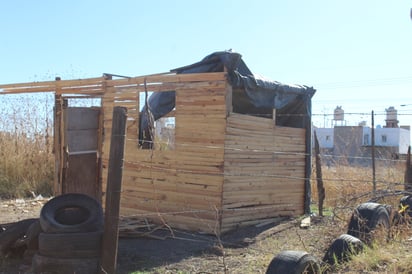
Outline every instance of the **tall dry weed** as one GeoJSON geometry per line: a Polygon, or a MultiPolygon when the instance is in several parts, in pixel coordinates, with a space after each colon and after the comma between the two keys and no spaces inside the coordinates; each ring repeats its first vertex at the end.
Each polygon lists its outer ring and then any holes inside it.
{"type": "MultiPolygon", "coordinates": [[[[353,208],[361,203],[369,201],[375,198],[373,191],[373,178],[372,167],[366,166],[352,166],[345,164],[330,166],[322,166],[323,181],[325,189],[325,207],[333,209],[342,209],[342,214],[350,214],[353,208]]],[[[403,178],[405,170],[405,165],[403,161],[396,161],[386,160],[378,163],[376,167],[375,174],[376,190],[381,193],[384,191],[388,195],[380,195],[378,202],[394,205],[399,204],[399,195],[395,195],[396,191],[403,190],[403,178]]],[[[313,201],[317,202],[316,175],[313,171],[311,187],[313,201]]]]}
{"type": "Polygon", "coordinates": [[[10,96],[12,97],[1,96],[0,108],[0,198],[28,197],[34,194],[51,195],[54,169],[54,157],[52,153],[52,121],[51,112],[52,105],[43,97],[39,99],[32,96],[10,96]]]}

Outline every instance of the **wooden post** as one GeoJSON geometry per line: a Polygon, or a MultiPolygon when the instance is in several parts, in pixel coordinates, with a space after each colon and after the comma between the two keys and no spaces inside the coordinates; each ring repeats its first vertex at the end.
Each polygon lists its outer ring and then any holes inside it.
{"type": "Polygon", "coordinates": [[[62,113],[62,98],[60,94],[55,94],[54,117],[53,122],[54,120],[54,130],[53,134],[54,142],[53,151],[55,158],[55,172],[54,181],[53,194],[57,196],[61,194],[62,170],[62,135],[61,137],[62,129],[61,131],[62,123],[61,119],[62,113]]]}
{"type": "Polygon", "coordinates": [[[408,149],[406,161],[406,166],[404,180],[404,187],[405,191],[410,192],[412,193],[412,174],[411,155],[411,146],[409,146],[408,149]]]}
{"type": "Polygon", "coordinates": [[[117,256],[118,240],[118,229],[120,205],[120,200],[123,162],[127,113],[127,109],[123,107],[114,107],[113,113],[112,128],[109,159],[108,174],[106,194],[105,215],[104,233],[103,234],[101,264],[100,273],[105,273],[114,274],[116,271],[117,256]]]}
{"type": "Polygon", "coordinates": [[[315,153],[316,173],[317,186],[318,196],[318,206],[319,216],[323,217],[323,205],[325,197],[325,189],[323,183],[322,172],[320,154],[320,149],[318,139],[316,133],[316,131],[314,131],[315,145],[315,153]]]}
{"type": "Polygon", "coordinates": [[[374,112],[372,109],[371,118],[371,141],[372,147],[371,145],[372,165],[373,184],[373,196],[375,196],[376,192],[376,177],[375,158],[375,140],[374,121],[374,112]]]}

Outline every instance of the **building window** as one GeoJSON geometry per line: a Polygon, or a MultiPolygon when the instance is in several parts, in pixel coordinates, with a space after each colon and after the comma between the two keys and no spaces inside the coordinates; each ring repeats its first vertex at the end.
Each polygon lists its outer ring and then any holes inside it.
{"type": "Polygon", "coordinates": [[[382,135],[381,138],[382,142],[385,143],[387,142],[387,136],[386,135],[382,135]]]}
{"type": "MultiPolygon", "coordinates": [[[[170,112],[159,118],[155,120],[152,113],[146,110],[151,108],[146,108],[145,103],[146,99],[146,92],[140,92],[139,97],[140,120],[139,129],[139,149],[164,150],[175,150],[175,124],[176,126],[175,107],[170,112]]],[[[153,92],[149,92],[147,95],[150,96],[153,92]]],[[[174,98],[174,102],[177,100],[174,98]]]]}
{"type": "Polygon", "coordinates": [[[330,136],[328,134],[326,137],[326,141],[329,142],[330,140],[330,136]]]}
{"type": "Polygon", "coordinates": [[[369,134],[365,134],[364,136],[363,145],[369,145],[369,134]]]}

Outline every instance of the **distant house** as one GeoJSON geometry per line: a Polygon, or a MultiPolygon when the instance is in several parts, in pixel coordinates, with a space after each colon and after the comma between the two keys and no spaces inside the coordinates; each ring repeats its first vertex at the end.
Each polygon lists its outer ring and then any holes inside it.
{"type": "MultiPolygon", "coordinates": [[[[361,123],[357,126],[336,125],[331,128],[314,128],[322,151],[325,156],[324,158],[327,163],[337,162],[341,163],[346,162],[350,164],[367,164],[371,162],[372,144],[375,149],[375,158],[380,159],[395,160],[400,158],[407,153],[408,148],[410,144],[410,126],[399,126],[395,109],[391,107],[387,110],[386,126],[374,128],[374,145],[372,142],[372,128],[366,125],[366,123],[361,123]]],[[[338,111],[343,111],[340,107],[338,111]]]]}

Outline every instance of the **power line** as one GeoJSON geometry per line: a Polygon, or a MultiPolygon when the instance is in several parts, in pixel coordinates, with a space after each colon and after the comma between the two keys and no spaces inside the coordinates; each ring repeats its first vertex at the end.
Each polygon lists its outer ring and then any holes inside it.
{"type": "Polygon", "coordinates": [[[412,83],[412,76],[409,76],[405,77],[401,77],[387,78],[367,80],[345,81],[340,82],[320,83],[316,85],[316,90],[325,89],[334,89],[351,88],[368,87],[381,86],[396,85],[400,85],[412,83]]]}

